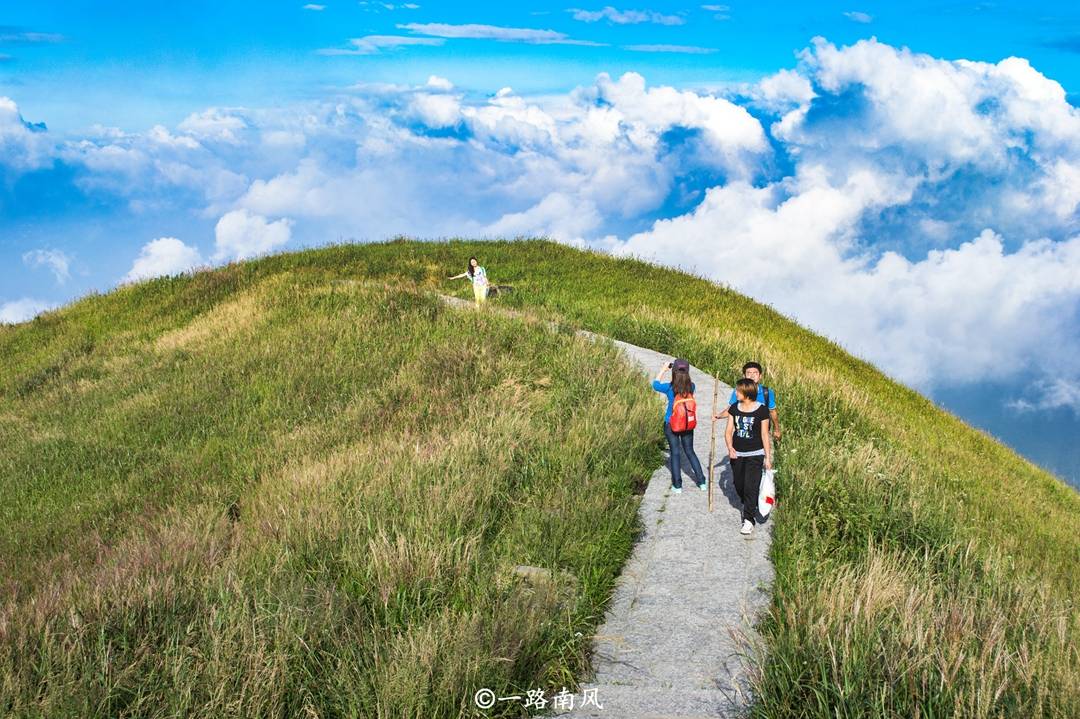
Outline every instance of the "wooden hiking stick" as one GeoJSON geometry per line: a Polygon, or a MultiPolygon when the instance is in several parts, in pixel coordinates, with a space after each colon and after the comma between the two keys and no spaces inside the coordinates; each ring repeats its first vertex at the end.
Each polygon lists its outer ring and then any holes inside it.
{"type": "Polygon", "coordinates": [[[718,383],[717,378],[713,377],[714,389],[711,411],[712,416],[709,459],[708,484],[708,510],[711,514],[713,510],[713,479],[715,448],[715,442],[716,406],[718,391],[718,383]]]}

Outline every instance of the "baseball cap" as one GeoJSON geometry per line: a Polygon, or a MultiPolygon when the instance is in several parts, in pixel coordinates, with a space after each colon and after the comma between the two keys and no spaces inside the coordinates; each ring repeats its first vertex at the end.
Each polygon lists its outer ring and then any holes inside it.
{"type": "Polygon", "coordinates": [[[672,362],[672,367],[673,371],[682,370],[689,371],[690,365],[688,361],[684,359],[677,358],[672,362]]]}

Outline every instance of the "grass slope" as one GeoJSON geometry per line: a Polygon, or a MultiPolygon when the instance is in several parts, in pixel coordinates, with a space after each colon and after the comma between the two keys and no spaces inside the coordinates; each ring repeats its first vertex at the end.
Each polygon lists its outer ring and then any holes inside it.
{"type": "MultiPolygon", "coordinates": [[[[375,319],[404,302],[431,307],[422,291],[449,287],[443,279],[476,253],[494,281],[517,289],[499,302],[672,354],[733,380],[745,358],[762,359],[781,400],[785,439],[780,451],[780,501],[771,549],[776,575],[772,607],[763,621],[756,715],[772,717],[1080,716],[1080,495],[1004,447],[830,343],[747,298],[686,274],[539,241],[418,243],[404,241],[282,255],[189,278],[160,280],[82,301],[27,325],[1,330],[0,433],[17,451],[0,464],[4,514],[3,575],[16,581],[0,621],[0,650],[5,658],[3,694],[28,713],[63,694],[87,703],[131,696],[132,714],[149,715],[182,685],[197,705],[273,714],[284,706],[264,692],[241,710],[226,689],[247,682],[262,685],[249,653],[302,668],[281,675],[310,677],[307,701],[326,717],[351,708],[370,716],[468,714],[463,688],[470,681],[520,687],[570,677],[581,661],[570,627],[592,623],[632,533],[630,485],[655,458],[656,425],[639,379],[625,368],[602,380],[577,344],[577,372],[542,372],[567,402],[595,402],[583,424],[599,438],[601,500],[619,508],[611,523],[575,536],[576,556],[541,555],[539,562],[589,577],[556,631],[552,606],[514,609],[529,620],[500,626],[494,598],[427,630],[431,645],[412,639],[426,594],[425,574],[405,573],[395,585],[416,601],[391,616],[332,614],[334,626],[371,628],[363,653],[342,642],[308,652],[298,625],[304,586],[337,587],[343,574],[375,587],[375,573],[349,575],[356,546],[333,531],[306,537],[302,552],[265,529],[258,507],[284,507],[292,526],[314,531],[302,499],[329,485],[339,493],[318,505],[351,533],[364,510],[345,498],[371,491],[390,462],[376,462],[370,476],[352,469],[357,455],[328,460],[361,439],[398,458],[403,473],[422,472],[409,445],[377,422],[348,436],[335,435],[371,413],[349,409],[363,401],[394,405],[395,372],[383,372],[394,332],[421,347],[438,329],[422,325],[423,312],[404,313],[379,337],[375,319]],[[449,674],[460,686],[431,682],[405,691],[421,655],[465,615],[487,625],[492,642],[510,628],[543,634],[527,661],[498,662],[500,648],[452,645],[442,659],[478,669],[449,674]],[[156,547],[188,546],[178,564],[149,572],[109,568],[130,541],[156,547]],[[208,554],[194,537],[217,537],[212,521],[239,497],[241,537],[208,554]],[[321,457],[327,468],[299,494],[280,494],[292,475],[284,458],[321,457]],[[136,629],[115,639],[112,621],[139,615],[138,631],[159,632],[149,646],[176,648],[185,661],[134,648],[136,629]],[[325,288],[350,277],[386,283],[363,301],[328,300],[325,288]],[[364,324],[351,339],[371,356],[359,364],[333,341],[340,314],[364,324]],[[384,675],[388,645],[413,671],[384,675]],[[164,613],[152,603],[181,588],[183,600],[164,613]],[[224,617],[214,600],[243,577],[224,617]],[[237,630],[255,616],[269,623],[263,634],[237,630]],[[88,528],[109,551],[87,548],[88,528]],[[99,673],[76,683],[76,670],[93,666],[99,673]],[[614,391],[626,408],[613,409],[604,393],[614,391]]],[[[511,357],[533,332],[493,316],[455,319],[430,309],[439,322],[483,323],[513,336],[487,360],[511,357]]],[[[566,498],[593,500],[562,467],[538,463],[539,478],[520,497],[557,484],[566,498]]],[[[485,424],[434,423],[427,435],[434,447],[477,441],[485,424]]],[[[560,456],[558,424],[541,414],[522,419],[521,431],[552,435],[552,452],[566,463],[586,449],[560,456]]],[[[407,552],[416,537],[391,524],[375,557],[407,552]]],[[[473,525],[458,522],[424,546],[435,554],[466,540],[473,525]]],[[[471,379],[486,363],[473,356],[439,364],[471,379]]],[[[489,541],[516,513],[503,506],[476,541],[489,541]]],[[[454,381],[416,371],[407,386],[440,388],[454,381]]],[[[445,477],[456,453],[435,458],[428,481],[445,477]]],[[[516,562],[523,546],[503,541],[495,556],[516,562]]],[[[468,574],[438,600],[474,590],[468,574]]],[[[501,486],[514,471],[506,463],[485,483],[501,486]]],[[[467,494],[485,481],[463,477],[454,490],[467,494]]],[[[400,522],[420,512],[422,504],[400,505],[400,522]]],[[[339,593],[314,604],[337,611],[339,593]]],[[[485,459],[502,444],[473,445],[485,459]]]]}
{"type": "Polygon", "coordinates": [[[5,365],[0,392],[0,494],[4,497],[0,527],[0,716],[429,717],[471,714],[472,693],[483,685],[500,692],[569,684],[584,667],[587,640],[632,543],[638,489],[659,461],[652,397],[615,349],[522,321],[449,309],[431,296],[304,271],[264,273],[251,265],[122,289],[0,334],[5,365]],[[533,587],[513,579],[516,563],[559,569],[554,582],[533,587]]]}

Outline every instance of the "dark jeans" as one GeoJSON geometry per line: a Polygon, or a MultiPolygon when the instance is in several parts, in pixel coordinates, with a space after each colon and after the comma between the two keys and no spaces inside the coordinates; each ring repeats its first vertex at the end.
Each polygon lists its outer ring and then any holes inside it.
{"type": "Polygon", "coordinates": [[[699,460],[694,450],[693,441],[693,430],[677,433],[671,430],[669,422],[665,421],[664,430],[669,446],[670,456],[669,460],[673,487],[682,488],[681,467],[681,460],[682,452],[685,452],[690,463],[692,472],[698,484],[703,484],[706,480],[699,460]]]}
{"type": "Polygon", "coordinates": [[[757,508],[761,478],[764,465],[764,455],[741,457],[730,460],[732,471],[734,488],[743,503],[742,518],[754,524],[757,508]]]}

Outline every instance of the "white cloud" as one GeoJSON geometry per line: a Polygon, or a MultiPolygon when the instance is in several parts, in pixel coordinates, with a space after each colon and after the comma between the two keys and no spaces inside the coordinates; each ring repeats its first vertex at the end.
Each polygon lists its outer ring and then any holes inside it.
{"type": "Polygon", "coordinates": [[[303,133],[289,130],[267,130],[262,132],[261,137],[263,144],[270,148],[291,148],[289,149],[303,148],[307,142],[307,138],[303,133]]]}
{"type": "Polygon", "coordinates": [[[830,185],[822,172],[812,172],[788,186],[754,188],[741,182],[709,190],[705,201],[690,215],[663,221],[614,248],[616,253],[647,257],[696,271],[767,302],[839,342],[909,384],[926,388],[942,382],[971,381],[1014,376],[1018,370],[1047,373],[1063,360],[1046,354],[1047,340],[1052,337],[1058,349],[1080,350],[1067,309],[1080,299],[1080,236],[1066,242],[1032,241],[1009,253],[999,237],[989,230],[951,250],[931,251],[923,260],[911,261],[889,251],[877,258],[857,250],[854,242],[858,219],[866,212],[904,203],[909,194],[908,182],[864,171],[839,186],[830,185]]]}
{"type": "Polygon", "coordinates": [[[318,54],[329,55],[374,55],[385,49],[394,49],[409,46],[441,46],[445,41],[440,38],[425,38],[406,36],[378,35],[369,35],[363,37],[349,39],[350,48],[326,48],[318,50],[318,54]]]}
{"type": "MultiPolygon", "coordinates": [[[[739,165],[735,158],[742,153],[756,153],[767,151],[767,142],[761,124],[743,108],[723,98],[678,90],[665,86],[647,88],[644,77],[636,73],[627,73],[614,82],[605,73],[599,76],[596,85],[599,98],[611,102],[624,117],[644,130],[663,132],[673,127],[700,128],[711,149],[726,157],[726,166],[732,171],[739,165]]],[[[645,142],[654,143],[656,138],[641,137],[645,142]]]]}
{"type": "Polygon", "coordinates": [[[775,112],[791,110],[795,107],[803,107],[817,96],[808,78],[796,71],[785,69],[763,79],[754,87],[750,89],[750,94],[763,106],[775,112]]]}
{"type": "Polygon", "coordinates": [[[716,20],[729,20],[730,18],[729,12],[731,8],[728,5],[712,4],[702,5],[701,9],[714,13],[713,18],[716,20]]]}
{"type": "Polygon", "coordinates": [[[711,54],[718,51],[713,48],[709,48],[694,46],[677,45],[667,44],[641,44],[624,46],[624,49],[639,52],[664,53],[701,54],[711,54]]]}
{"type": "MultiPolygon", "coordinates": [[[[837,95],[853,90],[861,91],[867,100],[871,131],[840,139],[856,147],[871,149],[900,142],[914,155],[943,163],[951,161],[974,162],[983,167],[1000,166],[1013,149],[1022,149],[1029,140],[1034,142],[1033,150],[1080,151],[1074,140],[1080,132],[1080,113],[1066,102],[1064,88],[1035,71],[1025,59],[1008,58],[997,64],[965,61],[945,61],[866,39],[841,50],[817,37],[812,51],[803,54],[806,70],[826,92],[837,95]]],[[[801,123],[795,123],[794,132],[784,132],[781,139],[798,144],[803,136],[801,123]]]]}
{"type": "Polygon", "coordinates": [[[87,131],[86,136],[89,139],[107,140],[112,141],[121,140],[129,137],[129,134],[119,128],[110,126],[104,126],[98,123],[94,123],[87,131]]]}
{"type": "Polygon", "coordinates": [[[572,197],[562,193],[551,193],[536,205],[522,212],[509,213],[485,228],[484,234],[495,237],[544,236],[561,241],[580,241],[585,237],[591,235],[601,224],[602,218],[593,201],[579,197],[572,197]]]}
{"type": "Polygon", "coordinates": [[[313,11],[321,11],[325,10],[326,6],[321,4],[308,3],[304,5],[302,9],[313,11]]]}
{"type": "Polygon", "coordinates": [[[1080,203],[1080,162],[1059,157],[1048,163],[1046,174],[1039,181],[1032,196],[1017,198],[1021,204],[1034,209],[1048,210],[1061,222],[1066,222],[1074,216],[1080,203]]]}
{"type": "Polygon", "coordinates": [[[426,126],[437,129],[455,125],[461,117],[461,106],[457,97],[445,94],[436,94],[418,93],[413,97],[411,105],[414,113],[426,126]]]}
{"type": "Polygon", "coordinates": [[[222,142],[232,144],[237,144],[241,142],[240,134],[249,127],[247,121],[233,110],[220,108],[211,108],[199,113],[192,114],[179,124],[178,129],[199,139],[222,142]]]}
{"type": "Polygon", "coordinates": [[[843,13],[845,17],[857,23],[866,24],[872,22],[873,18],[872,16],[864,12],[858,11],[848,11],[843,13]]]}
{"type": "Polygon", "coordinates": [[[189,127],[209,138],[207,147],[187,134],[173,132],[159,124],[144,133],[127,133],[111,128],[94,128],[89,139],[65,141],[56,150],[57,157],[65,163],[80,169],[74,183],[87,195],[125,196],[132,211],[142,212],[174,203],[187,205],[189,196],[200,197],[212,204],[237,197],[248,184],[247,178],[231,169],[239,165],[262,161],[266,153],[252,153],[246,141],[260,136],[234,132],[227,124],[215,129],[209,126],[197,127],[185,121],[189,127]]]}
{"type": "Polygon", "coordinates": [[[472,39],[488,39],[506,42],[522,42],[536,44],[555,44],[601,46],[602,43],[571,39],[566,34],[548,29],[515,28],[480,24],[409,23],[396,26],[417,34],[445,38],[472,39]]]}
{"type": "Polygon", "coordinates": [[[145,170],[153,164],[147,152],[142,149],[121,144],[111,144],[101,145],[84,140],[66,145],[61,152],[61,156],[72,162],[77,162],[98,175],[119,175],[132,178],[145,170]]]}
{"type": "Polygon", "coordinates": [[[684,19],[676,15],[666,15],[655,11],[639,10],[632,10],[620,11],[609,5],[600,10],[594,11],[579,9],[572,9],[568,10],[572,15],[574,19],[589,23],[605,20],[615,24],[630,24],[651,23],[665,25],[681,25],[685,23],[684,19]]]}
{"type": "Polygon", "coordinates": [[[18,172],[30,171],[46,166],[52,162],[52,146],[42,131],[44,127],[32,125],[24,120],[16,103],[8,97],[0,96],[0,168],[6,167],[18,172]]]}
{"type": "Polygon", "coordinates": [[[54,304],[30,298],[21,299],[0,304],[0,324],[14,324],[27,321],[39,314],[55,307],[54,304]]]}
{"type": "Polygon", "coordinates": [[[174,135],[161,125],[155,125],[149,132],[147,136],[152,141],[169,147],[196,150],[202,147],[194,138],[183,135],[174,135]]]}
{"type": "Polygon", "coordinates": [[[63,252],[59,250],[52,250],[37,249],[24,253],[22,257],[24,264],[31,267],[46,267],[52,271],[57,282],[63,285],[70,277],[70,258],[63,252]]]}
{"type": "Polygon", "coordinates": [[[1080,382],[1058,378],[1051,381],[1048,385],[1040,386],[1037,395],[1032,397],[1021,397],[1008,402],[1007,406],[1025,413],[1029,413],[1041,410],[1050,410],[1062,408],[1070,408],[1080,413],[1080,382]]]}
{"type": "Polygon", "coordinates": [[[270,252],[287,244],[291,236],[292,220],[284,218],[269,223],[264,216],[250,213],[246,208],[232,211],[222,216],[215,227],[215,261],[248,259],[270,252]]]}
{"type": "Polygon", "coordinates": [[[320,147],[323,133],[331,133],[337,144],[341,132],[356,146],[355,162],[338,164],[311,154],[283,172],[254,180],[234,205],[268,217],[290,216],[310,233],[314,223],[335,236],[383,237],[402,232],[435,236],[468,232],[526,233],[529,228],[559,237],[605,235],[612,229],[596,225],[631,218],[662,205],[680,168],[699,166],[717,169],[736,177],[752,172],[753,157],[768,150],[762,126],[749,113],[724,99],[661,87],[647,87],[642,76],[628,75],[616,80],[602,74],[594,85],[567,96],[525,99],[506,87],[484,103],[469,102],[451,90],[453,84],[438,78],[418,87],[377,88],[373,100],[380,108],[371,111],[363,98],[323,119],[318,130],[309,130],[309,147],[320,147]],[[563,198],[572,198],[582,217],[560,223],[549,212],[563,198]],[[666,135],[674,129],[689,136],[676,151],[666,135]],[[454,137],[425,135],[449,127],[457,128],[454,137]]]}
{"type": "Polygon", "coordinates": [[[130,270],[123,278],[122,282],[134,282],[160,276],[173,275],[188,271],[202,264],[203,260],[197,248],[189,246],[175,237],[164,237],[155,239],[143,246],[138,257],[134,261],[130,270]]]}
{"type": "Polygon", "coordinates": [[[1080,230],[1076,179],[1080,164],[1080,111],[1068,104],[1063,87],[1034,70],[1026,60],[1011,57],[996,63],[943,60],[867,40],[840,49],[817,37],[812,48],[803,54],[798,74],[814,81],[815,97],[789,95],[791,109],[771,126],[772,133],[799,162],[823,162],[840,174],[848,164],[870,164],[920,177],[925,184],[918,212],[931,212],[949,202],[955,229],[971,236],[986,226],[1004,234],[1033,238],[1045,234],[1060,240],[1080,230]]]}
{"type": "Polygon", "coordinates": [[[434,75],[430,75],[426,83],[426,86],[433,89],[448,91],[452,90],[454,86],[452,82],[445,78],[434,75]]]}

